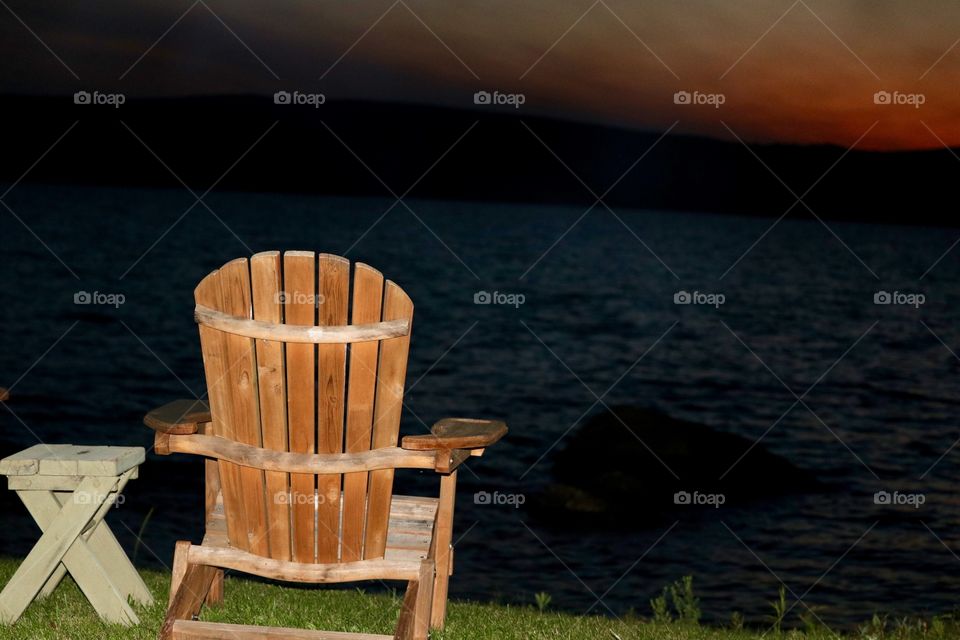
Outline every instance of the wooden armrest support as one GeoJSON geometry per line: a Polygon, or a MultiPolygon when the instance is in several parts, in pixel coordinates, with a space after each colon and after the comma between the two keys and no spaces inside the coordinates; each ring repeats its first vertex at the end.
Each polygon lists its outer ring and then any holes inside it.
{"type": "Polygon", "coordinates": [[[495,443],[503,437],[508,431],[506,424],[502,421],[459,418],[444,418],[434,424],[431,430],[431,434],[406,436],[402,439],[401,448],[409,450],[430,450],[483,449],[495,443]]]}
{"type": "Polygon", "coordinates": [[[9,399],[9,392],[7,389],[0,387],[0,402],[3,402],[9,399]]]}
{"type": "Polygon", "coordinates": [[[211,415],[208,405],[200,400],[190,400],[182,399],[171,402],[148,413],[144,418],[144,424],[160,433],[175,435],[188,435],[198,432],[200,425],[211,421],[211,415]]]}

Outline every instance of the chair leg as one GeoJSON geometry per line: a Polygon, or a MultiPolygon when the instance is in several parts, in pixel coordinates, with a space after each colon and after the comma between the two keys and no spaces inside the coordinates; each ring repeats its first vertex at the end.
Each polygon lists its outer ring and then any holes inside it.
{"type": "Polygon", "coordinates": [[[434,536],[433,556],[436,563],[436,577],[434,582],[431,627],[442,630],[445,625],[449,578],[452,571],[452,540],[453,516],[457,478],[457,470],[441,478],[441,482],[438,513],[434,536]]]}
{"type": "Polygon", "coordinates": [[[178,620],[190,620],[199,613],[219,570],[215,567],[206,565],[190,564],[188,558],[190,542],[178,541],[175,552],[170,603],[159,636],[160,640],[170,640],[173,636],[173,625],[178,620]]]}
{"type": "Polygon", "coordinates": [[[429,633],[433,600],[435,572],[435,564],[433,560],[428,559],[421,562],[419,588],[415,605],[416,609],[413,640],[427,640],[429,633]]]}
{"type": "Polygon", "coordinates": [[[450,576],[450,561],[452,553],[452,549],[448,547],[448,552],[445,557],[441,557],[437,558],[436,569],[436,575],[434,580],[433,591],[431,621],[431,627],[439,630],[443,630],[445,626],[449,580],[450,576]]]}
{"type": "Polygon", "coordinates": [[[178,590],[182,581],[187,568],[187,559],[189,548],[191,543],[187,541],[176,541],[173,562],[171,573],[171,581],[168,599],[168,607],[173,604],[174,597],[178,590]]]}
{"type": "Polygon", "coordinates": [[[402,603],[400,614],[394,637],[395,640],[411,640],[413,636],[415,614],[416,612],[416,603],[419,587],[418,581],[409,581],[402,603]]]}
{"type": "Polygon", "coordinates": [[[435,564],[430,558],[421,562],[420,572],[417,580],[409,581],[402,605],[400,616],[394,637],[397,640],[427,640],[429,633],[433,594],[435,564]]]}
{"type": "Polygon", "coordinates": [[[216,571],[206,598],[205,604],[208,606],[218,606],[223,604],[224,596],[224,571],[221,569],[217,569],[216,571]]]}

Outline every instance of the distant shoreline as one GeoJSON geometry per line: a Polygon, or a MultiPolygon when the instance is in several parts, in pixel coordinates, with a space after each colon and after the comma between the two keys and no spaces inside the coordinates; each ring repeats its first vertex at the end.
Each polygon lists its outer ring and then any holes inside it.
{"type": "Polygon", "coordinates": [[[523,113],[366,102],[328,102],[320,106],[274,104],[269,96],[128,99],[121,106],[74,104],[72,97],[1,96],[0,103],[12,124],[0,162],[0,179],[10,185],[18,180],[41,183],[188,188],[201,193],[209,188],[261,192],[312,193],[335,196],[401,196],[438,200],[562,204],[596,208],[675,210],[778,218],[783,216],[915,225],[958,226],[952,186],[960,166],[951,150],[875,152],[829,146],[751,145],[687,135],[655,133],[552,119],[523,113]]]}

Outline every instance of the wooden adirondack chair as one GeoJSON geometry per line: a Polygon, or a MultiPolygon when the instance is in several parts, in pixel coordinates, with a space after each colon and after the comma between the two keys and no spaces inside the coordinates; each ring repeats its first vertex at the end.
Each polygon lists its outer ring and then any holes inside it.
{"type": "Polygon", "coordinates": [[[448,578],[452,571],[452,522],[458,464],[500,439],[508,431],[501,421],[441,419],[428,434],[405,436],[397,447],[413,307],[405,291],[372,268],[357,262],[351,279],[350,261],[334,255],[291,251],[262,253],[230,262],[206,277],[194,291],[209,402],[175,401],[148,414],[144,423],[156,430],[155,447],[158,454],[180,452],[206,456],[206,534],[199,546],[181,540],[176,545],[168,610],[160,638],[390,638],[423,640],[431,627],[444,627],[448,578]],[[367,580],[399,580],[408,582],[395,635],[346,634],[208,623],[193,620],[203,605],[222,602],[224,568],[268,578],[303,583],[334,583],[367,580]],[[392,495],[395,469],[434,469],[440,477],[438,498],[392,495]]]}

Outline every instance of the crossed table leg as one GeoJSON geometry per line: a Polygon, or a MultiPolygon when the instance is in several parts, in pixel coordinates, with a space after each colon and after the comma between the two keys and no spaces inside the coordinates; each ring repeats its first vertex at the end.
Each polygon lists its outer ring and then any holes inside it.
{"type": "Polygon", "coordinates": [[[103,619],[109,622],[134,625],[140,621],[128,603],[128,597],[139,603],[148,604],[153,601],[150,593],[103,519],[136,469],[131,469],[116,477],[87,476],[83,478],[72,492],[46,489],[18,489],[17,493],[44,533],[0,594],[0,619],[8,623],[15,622],[38,594],[49,595],[68,571],[82,591],[103,619]]]}

